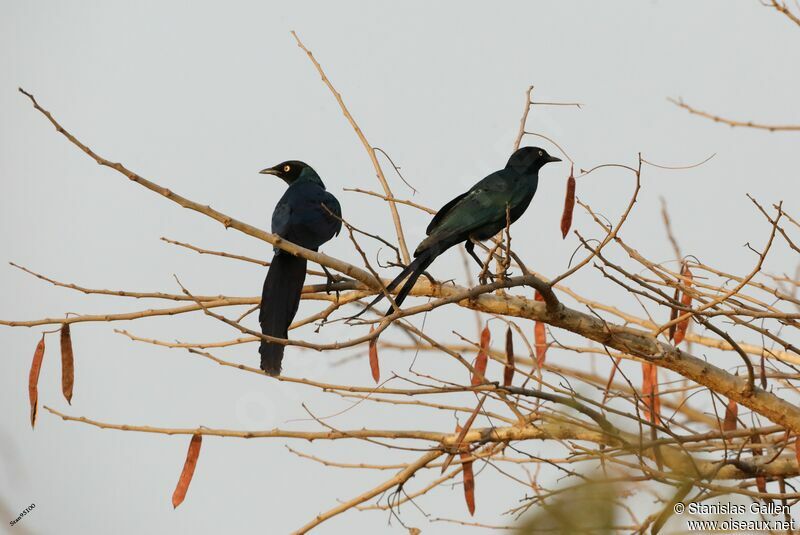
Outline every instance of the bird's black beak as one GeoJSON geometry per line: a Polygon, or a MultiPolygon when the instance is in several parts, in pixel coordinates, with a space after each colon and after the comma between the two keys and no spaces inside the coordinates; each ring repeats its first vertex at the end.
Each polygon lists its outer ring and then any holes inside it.
{"type": "Polygon", "coordinates": [[[276,169],[272,168],[267,168],[260,171],[259,174],[267,174],[272,175],[279,176],[279,172],[276,169]]]}
{"type": "Polygon", "coordinates": [[[553,156],[548,156],[547,162],[558,162],[562,161],[561,159],[553,156]]]}

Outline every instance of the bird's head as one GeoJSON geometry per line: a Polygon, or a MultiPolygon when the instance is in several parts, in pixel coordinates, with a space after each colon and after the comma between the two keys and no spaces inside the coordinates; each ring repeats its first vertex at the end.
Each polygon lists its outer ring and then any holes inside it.
{"type": "Polygon", "coordinates": [[[316,176],[316,174],[312,168],[307,164],[301,161],[295,160],[288,160],[272,167],[261,170],[259,174],[267,174],[276,176],[284,180],[287,184],[291,184],[304,174],[308,174],[308,171],[316,176]]]}
{"type": "Polygon", "coordinates": [[[562,159],[549,155],[546,150],[538,147],[522,147],[513,153],[509,159],[506,167],[515,169],[520,172],[527,173],[536,172],[547,163],[552,162],[558,162],[562,159]]]}

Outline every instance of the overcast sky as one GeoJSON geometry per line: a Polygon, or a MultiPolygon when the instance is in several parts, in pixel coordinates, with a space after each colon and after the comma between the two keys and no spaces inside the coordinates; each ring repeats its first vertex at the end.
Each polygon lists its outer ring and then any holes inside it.
{"type": "MultiPolygon", "coordinates": [[[[196,255],[158,240],[163,236],[211,248],[269,259],[270,248],[167,201],[94,163],[57,133],[15,88],[30,90],[67,128],[101,154],[192,199],[264,228],[285,185],[256,171],[286,159],[304,159],[318,171],[352,223],[394,238],[385,203],[342,188],[378,189],[369,160],[326,87],[288,32],[295,29],[325,68],[371,142],[387,151],[418,191],[413,200],[436,208],[506,162],[516,133],[526,86],[535,84],[534,100],[581,102],[584,108],[534,106],[527,127],[557,140],[583,168],[610,161],[635,165],[637,154],[663,165],[687,165],[717,155],[700,168],[680,172],[645,168],[642,193],[625,233],[628,242],[659,262],[672,256],[659,218],[659,196],[666,197],[683,250],[739,273],[753,265],[745,243],[763,244],[767,226],[744,195],[751,192],[766,204],[784,199],[796,215],[798,135],[733,129],[691,116],[665,99],[679,96],[698,107],[740,119],[779,123],[800,122],[796,96],[800,82],[800,29],[754,0],[470,3],[466,2],[225,2],[2,2],[0,17],[0,256],[57,279],[100,288],[176,292],[175,273],[193,293],[258,295],[265,271],[257,266],[196,255]]],[[[98,430],[41,413],[35,432],[29,425],[27,383],[30,359],[42,329],[0,329],[0,407],[0,526],[34,502],[37,507],[11,532],[50,533],[284,533],[388,478],[387,474],[326,468],[290,454],[283,440],[206,439],[188,499],[174,512],[170,502],[189,438],[98,430]]],[[[136,344],[113,332],[114,327],[152,338],[210,341],[237,337],[228,326],[197,314],[178,318],[73,326],[77,379],[71,408],[60,395],[58,338],[51,335],[40,380],[40,401],[69,413],[112,422],[173,427],[207,426],[240,429],[317,429],[300,405],[304,402],[318,415],[330,415],[347,406],[347,400],[220,367],[181,351],[136,344]]],[[[0,267],[0,319],[30,319],[63,314],[132,311],[165,304],[88,296],[52,286],[4,264],[0,267]]],[[[551,276],[563,271],[576,245],[575,237],[562,242],[558,229],[567,165],[546,166],[532,208],[515,226],[515,248],[532,268],[551,276]]],[[[363,352],[358,348],[335,355],[286,350],[285,374],[342,383],[371,384],[363,357],[334,367],[343,357],[363,352]]],[[[342,428],[453,429],[452,415],[428,416],[411,408],[362,406],[328,422],[342,428]]],[[[633,186],[630,175],[609,169],[578,183],[578,196],[612,218],[622,210],[633,186]]],[[[477,478],[478,521],[509,522],[501,514],[525,493],[487,470],[477,478]]],[[[345,462],[398,462],[408,455],[350,441],[333,444],[289,443],[302,451],[345,462]]],[[[321,526],[319,533],[406,532],[384,512],[347,513],[321,526]]],[[[425,327],[445,341],[458,341],[452,330],[475,337],[475,321],[469,313],[438,311],[425,327]]],[[[431,516],[464,516],[462,489],[448,487],[419,502],[431,516]]],[[[610,299],[619,294],[589,268],[571,284],[595,299],[610,299]]],[[[317,341],[345,340],[363,332],[334,324],[315,334],[312,326],[296,334],[317,341]]],[[[402,208],[410,249],[422,238],[429,215],[402,208]]],[[[465,529],[431,523],[407,505],[402,520],[426,533],[456,533],[465,529]]],[[[433,264],[433,274],[463,281],[461,258],[454,250],[433,264]]],[[[355,264],[360,259],[344,235],[323,250],[355,264]]],[[[384,373],[407,371],[410,355],[381,352],[384,373]]],[[[219,354],[253,366],[258,362],[255,345],[219,354]]],[[[425,354],[424,369],[443,374],[442,355],[425,354]]],[[[413,193],[386,169],[396,195],[408,198],[413,193]]],[[[787,256],[776,256],[773,271],[793,271],[787,256]]],[[[593,234],[589,218],[578,212],[575,225],[593,234]]],[[[546,141],[527,138],[525,142],[558,151],[546,141]]],[[[304,302],[301,315],[321,306],[304,302]]]]}

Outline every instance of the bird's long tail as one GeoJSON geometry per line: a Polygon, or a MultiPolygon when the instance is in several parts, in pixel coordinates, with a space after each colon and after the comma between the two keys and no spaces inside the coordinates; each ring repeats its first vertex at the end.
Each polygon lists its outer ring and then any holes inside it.
{"type": "MultiPolygon", "coordinates": [[[[386,315],[393,313],[403,302],[409,294],[418,279],[437,257],[447,249],[461,240],[453,240],[452,242],[448,242],[436,244],[420,253],[411,263],[402,270],[400,274],[387,285],[386,289],[390,292],[396,289],[403,280],[407,277],[406,281],[393,299],[395,304],[388,309],[386,315]]],[[[382,292],[363,310],[365,311],[381,301],[385,296],[382,292]]]]}
{"type": "MultiPolygon", "coordinates": [[[[302,289],[305,279],[307,260],[287,253],[277,252],[273,258],[264,282],[259,319],[262,333],[273,337],[288,338],[288,328],[297,312],[302,289]]],[[[285,346],[280,344],[272,343],[262,340],[259,351],[261,356],[261,369],[270,375],[279,375],[285,346]]]]}
{"type": "MultiPolygon", "coordinates": [[[[386,315],[389,315],[399,308],[408,295],[418,279],[430,265],[437,256],[426,251],[414,259],[404,271],[409,270],[405,275],[401,272],[401,275],[394,279],[387,288],[390,291],[394,290],[406,275],[409,277],[394,297],[394,305],[387,310],[386,315]]],[[[381,294],[377,300],[384,296],[381,294]]]]}

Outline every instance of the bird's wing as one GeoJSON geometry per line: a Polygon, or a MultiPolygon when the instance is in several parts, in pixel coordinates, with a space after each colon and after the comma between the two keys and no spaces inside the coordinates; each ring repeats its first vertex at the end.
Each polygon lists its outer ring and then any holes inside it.
{"type": "Polygon", "coordinates": [[[342,213],[340,204],[337,198],[329,192],[325,190],[323,197],[322,204],[337,217],[333,217],[328,214],[330,220],[332,225],[335,229],[335,235],[339,234],[342,225],[341,221],[342,213]]]}
{"type": "Polygon", "coordinates": [[[273,212],[271,223],[271,229],[273,233],[285,238],[289,232],[291,224],[291,218],[292,214],[291,203],[285,198],[280,199],[273,212]]]}
{"type": "Polygon", "coordinates": [[[504,220],[506,204],[513,203],[514,190],[511,185],[500,173],[494,173],[484,179],[459,198],[439,219],[436,225],[430,227],[429,235],[417,248],[415,256],[436,243],[449,241],[453,239],[466,239],[473,231],[498,222],[504,220]]]}
{"type": "Polygon", "coordinates": [[[456,197],[443,206],[434,216],[426,229],[426,235],[430,235],[433,230],[441,221],[448,212],[460,201],[470,193],[469,191],[456,197]]]}
{"type": "Polygon", "coordinates": [[[478,195],[484,192],[503,192],[508,189],[508,185],[507,181],[503,179],[502,172],[496,172],[489,175],[477,183],[469,190],[453,199],[442,207],[435,215],[426,230],[426,234],[430,235],[435,231],[437,227],[455,207],[463,201],[469,203],[474,202],[474,196],[478,195]]]}

